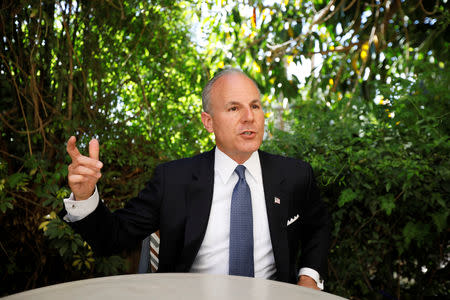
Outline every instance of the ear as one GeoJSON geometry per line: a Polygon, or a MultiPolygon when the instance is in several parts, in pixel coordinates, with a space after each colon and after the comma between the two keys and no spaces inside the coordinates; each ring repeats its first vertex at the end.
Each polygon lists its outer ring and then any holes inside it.
{"type": "Polygon", "coordinates": [[[208,132],[212,133],[214,132],[213,127],[212,120],[212,116],[209,114],[205,112],[202,112],[201,115],[202,122],[205,128],[208,132]]]}

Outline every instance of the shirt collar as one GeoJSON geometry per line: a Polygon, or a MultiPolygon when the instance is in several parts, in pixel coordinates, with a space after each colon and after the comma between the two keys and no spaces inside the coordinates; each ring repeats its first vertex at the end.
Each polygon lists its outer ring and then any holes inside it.
{"type": "MultiPolygon", "coordinates": [[[[230,178],[234,172],[236,167],[239,164],[236,162],[223,152],[217,147],[215,147],[215,170],[218,174],[224,184],[227,183],[230,178]]],[[[247,171],[250,175],[256,182],[260,183],[261,175],[261,168],[258,151],[254,151],[248,160],[243,163],[247,171]]]]}

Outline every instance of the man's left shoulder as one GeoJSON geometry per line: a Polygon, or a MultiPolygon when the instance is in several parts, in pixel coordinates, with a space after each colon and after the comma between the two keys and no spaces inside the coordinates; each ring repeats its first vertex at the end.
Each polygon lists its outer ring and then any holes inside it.
{"type": "Polygon", "coordinates": [[[309,170],[311,169],[311,165],[308,163],[298,158],[296,158],[275,154],[270,153],[260,150],[259,149],[259,154],[261,163],[274,163],[280,166],[281,167],[289,169],[294,168],[308,169],[309,170]]]}

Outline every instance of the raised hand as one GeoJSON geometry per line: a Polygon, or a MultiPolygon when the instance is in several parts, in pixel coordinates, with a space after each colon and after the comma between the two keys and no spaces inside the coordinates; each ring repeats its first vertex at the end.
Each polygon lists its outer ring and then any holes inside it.
{"type": "Polygon", "coordinates": [[[69,185],[76,200],[84,200],[89,198],[94,192],[96,183],[100,179],[101,175],[100,171],[103,165],[99,160],[99,144],[96,139],[92,139],[89,144],[89,157],[81,155],[76,146],[76,138],[72,135],[67,142],[67,151],[73,161],[68,167],[68,179],[69,185]]]}

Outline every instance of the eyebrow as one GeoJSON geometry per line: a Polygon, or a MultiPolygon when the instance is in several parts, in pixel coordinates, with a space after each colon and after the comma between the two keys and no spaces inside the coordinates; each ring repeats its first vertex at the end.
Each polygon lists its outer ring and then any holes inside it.
{"type": "MultiPolygon", "coordinates": [[[[228,102],[224,105],[227,106],[238,105],[242,105],[242,103],[237,101],[232,101],[228,102]]],[[[250,104],[258,103],[258,105],[261,101],[259,99],[255,99],[251,101],[250,104]]]]}

